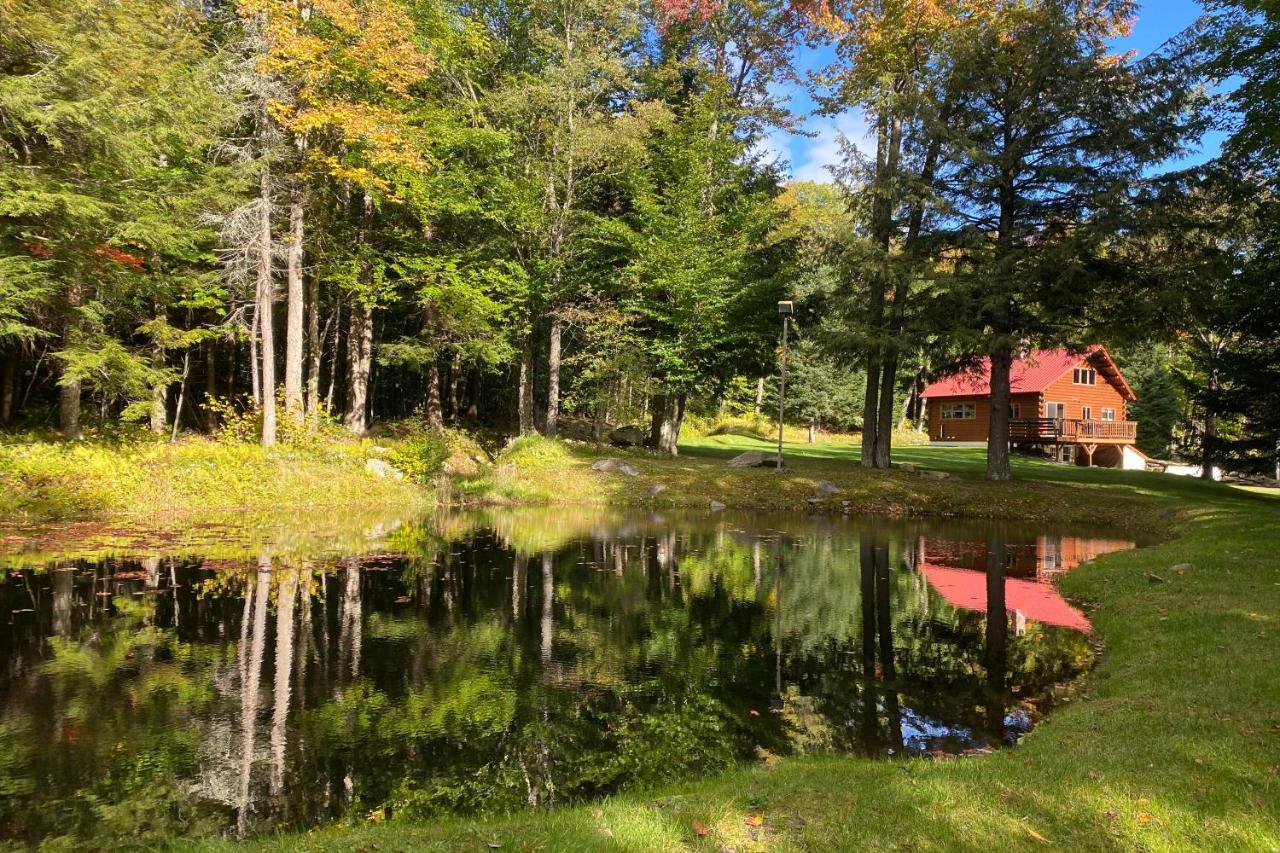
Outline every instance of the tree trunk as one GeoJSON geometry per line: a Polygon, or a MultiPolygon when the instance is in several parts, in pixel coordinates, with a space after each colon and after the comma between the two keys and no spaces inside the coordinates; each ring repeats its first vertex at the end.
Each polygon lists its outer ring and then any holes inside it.
{"type": "Polygon", "coordinates": [[[467,393],[468,405],[466,412],[466,418],[470,421],[474,421],[478,416],[478,403],[480,388],[480,372],[478,368],[473,367],[469,372],[467,393]]]}
{"type": "Polygon", "coordinates": [[[251,390],[255,409],[261,408],[262,399],[259,368],[260,362],[258,355],[258,336],[257,297],[255,293],[254,309],[249,330],[249,367],[251,383],[251,390]]]}
{"type": "Polygon", "coordinates": [[[273,308],[272,249],[270,207],[270,174],[268,168],[264,163],[260,178],[260,193],[259,246],[257,270],[257,314],[261,345],[261,378],[262,447],[272,447],[276,442],[275,364],[273,308]]]}
{"type": "MultiPolygon", "coordinates": [[[[65,439],[78,439],[82,437],[80,421],[81,385],[79,380],[67,380],[63,379],[59,384],[59,417],[60,431],[65,439]]],[[[64,337],[65,342],[69,347],[78,342],[80,334],[80,320],[78,309],[83,303],[84,294],[79,279],[71,283],[67,294],[69,310],[64,337]]]]}
{"type": "Polygon", "coordinates": [[[319,413],[319,397],[320,375],[323,352],[323,339],[321,334],[319,318],[319,279],[314,275],[307,280],[307,338],[309,343],[308,364],[305,401],[306,416],[309,421],[315,422],[319,413]]]}
{"type": "Polygon", "coordinates": [[[661,452],[671,456],[678,456],[678,442],[687,398],[684,393],[672,395],[655,395],[652,408],[650,444],[661,452]]]}
{"type": "Polygon", "coordinates": [[[434,357],[428,360],[426,368],[426,387],[425,414],[427,427],[434,432],[443,432],[444,426],[444,419],[442,407],[439,360],[434,357]]]}
{"type": "Polygon", "coordinates": [[[341,350],[342,306],[340,301],[335,304],[332,321],[333,325],[333,339],[331,350],[329,383],[326,392],[325,405],[326,411],[333,413],[335,404],[335,395],[339,372],[338,368],[341,350]]]}
{"type": "MultiPolygon", "coordinates": [[[[167,430],[168,414],[167,416],[169,386],[167,382],[157,382],[152,391],[152,404],[149,419],[149,425],[152,432],[158,435],[163,435],[167,430]]],[[[152,351],[152,367],[157,370],[163,370],[165,366],[165,357],[164,350],[157,344],[152,351]]]]}
{"type": "Polygon", "coordinates": [[[548,397],[547,401],[545,435],[552,437],[556,436],[558,427],[558,416],[560,391],[559,384],[561,369],[561,340],[563,329],[563,321],[553,315],[550,328],[548,356],[548,397]]]}
{"type": "Polygon", "coordinates": [[[301,191],[294,191],[290,205],[290,234],[287,249],[287,305],[284,392],[286,413],[298,421],[303,417],[303,375],[304,319],[305,308],[303,270],[304,248],[304,206],[301,191]]]}
{"type": "Polygon", "coordinates": [[[183,359],[183,366],[178,387],[178,394],[170,437],[171,443],[176,441],[181,422],[185,398],[187,383],[190,371],[191,351],[189,347],[184,350],[183,359]]]}
{"type": "Polygon", "coordinates": [[[348,401],[345,422],[348,429],[357,434],[363,434],[368,428],[367,412],[368,400],[368,389],[372,360],[373,323],[372,308],[357,299],[351,307],[347,345],[349,374],[348,401]]]}
{"type": "Polygon", "coordinates": [[[15,412],[17,368],[21,352],[20,348],[14,347],[6,352],[0,372],[0,426],[9,426],[13,419],[15,412]]]}
{"type": "Polygon", "coordinates": [[[204,416],[205,427],[208,432],[212,433],[216,427],[216,419],[211,406],[217,395],[217,359],[216,340],[209,339],[204,342],[205,362],[204,416]]]}
{"type": "Polygon", "coordinates": [[[754,415],[758,420],[761,416],[763,407],[765,384],[764,376],[757,378],[754,407],[754,415]]]}
{"type": "Polygon", "coordinates": [[[897,354],[891,346],[883,355],[882,364],[882,376],[880,382],[880,397],[878,407],[878,421],[875,448],[875,467],[879,469],[891,468],[892,438],[894,427],[896,382],[897,378],[898,358],[897,354]]]}
{"type": "Polygon", "coordinates": [[[449,406],[448,415],[451,422],[456,426],[461,422],[461,386],[463,381],[463,374],[460,354],[456,351],[452,354],[449,364],[449,406]]]}
{"type": "Polygon", "coordinates": [[[1013,353],[1006,347],[991,355],[989,433],[987,455],[987,479],[997,481],[1006,481],[1011,478],[1009,446],[1010,396],[1010,376],[1013,353]]]}
{"type": "Polygon", "coordinates": [[[1201,467],[1200,478],[1207,480],[1214,480],[1214,462],[1216,454],[1217,427],[1216,414],[1213,408],[1216,404],[1216,398],[1219,387],[1218,371],[1216,366],[1209,368],[1207,386],[1210,398],[1206,401],[1204,416],[1204,425],[1201,443],[1201,467]]]}
{"type": "Polygon", "coordinates": [[[817,427],[816,422],[810,421],[808,425],[808,444],[816,444],[816,439],[817,427]]]}
{"type": "MultiPolygon", "coordinates": [[[[371,305],[356,296],[352,304],[347,346],[349,367],[348,403],[346,417],[347,428],[361,435],[368,429],[369,383],[372,367],[373,319],[371,305]]],[[[363,196],[363,203],[358,242],[362,245],[369,241],[373,215],[373,196],[367,189],[363,196]]],[[[359,276],[361,283],[370,284],[372,271],[368,261],[364,261],[361,265],[359,276]]]]}
{"type": "Polygon", "coordinates": [[[534,432],[534,404],[533,400],[534,384],[534,363],[533,334],[531,330],[526,335],[522,346],[519,376],[518,401],[518,427],[520,435],[526,435],[534,432]]]}

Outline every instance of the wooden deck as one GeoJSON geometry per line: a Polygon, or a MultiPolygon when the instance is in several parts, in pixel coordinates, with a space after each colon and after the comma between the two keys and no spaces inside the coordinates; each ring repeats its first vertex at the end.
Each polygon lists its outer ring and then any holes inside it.
{"type": "Polygon", "coordinates": [[[1065,419],[1019,419],[1010,421],[1010,441],[1018,443],[1057,444],[1126,445],[1136,442],[1137,423],[1129,421],[1112,421],[1065,419]]]}

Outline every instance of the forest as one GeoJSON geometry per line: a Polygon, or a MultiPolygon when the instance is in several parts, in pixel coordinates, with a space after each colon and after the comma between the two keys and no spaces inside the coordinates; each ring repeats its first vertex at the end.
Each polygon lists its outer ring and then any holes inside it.
{"type": "MultiPolygon", "coordinates": [[[[67,439],[149,429],[166,440],[244,422],[264,447],[327,428],[365,435],[387,424],[585,437],[640,424],[654,449],[675,455],[686,419],[776,411],[780,299],[797,304],[788,383],[789,419],[823,429],[861,432],[863,465],[889,467],[893,436],[919,419],[922,384],[966,358],[990,356],[995,400],[1008,393],[1009,365],[1025,349],[1106,342],[1135,386],[1139,444],[1150,455],[1280,475],[1280,210],[1276,196],[1280,146],[1280,8],[1262,0],[1209,0],[1198,24],[1146,56],[1115,48],[1142,10],[1121,0],[433,0],[0,0],[0,424],[20,436],[56,430],[67,439]],[[869,141],[848,140],[828,183],[792,181],[765,141],[802,125],[784,91],[803,86],[824,114],[865,116],[869,141]],[[800,50],[818,48],[831,62],[819,69],[801,67],[800,50]],[[1192,157],[1208,134],[1225,140],[1212,160],[1192,157]]],[[[993,423],[987,477],[1008,479],[1007,419],[993,423]]]]}

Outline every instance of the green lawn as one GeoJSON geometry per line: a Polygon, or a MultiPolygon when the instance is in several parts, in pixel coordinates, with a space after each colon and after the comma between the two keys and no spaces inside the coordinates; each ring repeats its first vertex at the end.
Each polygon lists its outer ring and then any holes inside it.
{"type": "Polygon", "coordinates": [[[1280,501],[1276,495],[1155,474],[1076,469],[1019,459],[1014,484],[985,484],[979,450],[923,447],[902,449],[895,458],[951,473],[950,479],[864,471],[851,464],[851,448],[833,445],[791,446],[791,471],[729,471],[721,460],[759,441],[725,436],[689,441],[677,461],[635,456],[640,476],[594,474],[586,451],[541,452],[541,461],[521,457],[511,481],[484,485],[553,499],[634,502],[653,481],[670,485],[659,499],[694,505],[713,495],[731,505],[796,506],[822,478],[841,486],[851,509],[1077,519],[1101,515],[1115,522],[1160,529],[1171,538],[1155,547],[1109,555],[1070,573],[1065,591],[1094,604],[1093,621],[1107,648],[1082,697],[1048,717],[1016,749],[989,756],[942,761],[795,758],[655,791],[635,791],[581,807],[479,820],[451,819],[428,824],[380,823],[263,840],[259,846],[279,849],[456,850],[1003,850],[1007,849],[1280,850],[1280,501]]]}

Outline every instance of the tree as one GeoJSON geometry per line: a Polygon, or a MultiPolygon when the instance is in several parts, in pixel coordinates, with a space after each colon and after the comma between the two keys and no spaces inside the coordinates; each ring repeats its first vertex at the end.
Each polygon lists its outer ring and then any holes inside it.
{"type": "Polygon", "coordinates": [[[841,174],[858,226],[846,246],[845,257],[850,280],[842,307],[852,345],[860,351],[866,368],[861,439],[861,462],[866,467],[890,467],[899,367],[923,332],[913,320],[915,295],[929,279],[927,242],[929,226],[936,221],[940,203],[933,195],[933,181],[944,163],[943,131],[953,115],[953,98],[948,82],[958,46],[965,43],[973,19],[989,14],[995,4],[970,0],[920,3],[915,0],[853,0],[823,6],[815,18],[834,36],[837,61],[824,72],[822,102],[828,113],[860,108],[875,130],[875,151],[869,158],[849,144],[841,174]]]}
{"type": "Polygon", "coordinates": [[[1157,56],[1140,62],[1110,54],[1107,40],[1126,31],[1135,6],[1129,2],[1085,2],[1081,0],[1025,0],[977,17],[956,50],[946,83],[952,104],[935,191],[946,201],[955,270],[945,307],[952,320],[951,333],[984,350],[991,362],[991,392],[987,476],[994,480],[1009,480],[1009,376],[1015,353],[1028,344],[1077,343],[1089,328],[1094,297],[1106,283],[1120,284],[1122,271],[1107,255],[1107,243],[1144,168],[1177,151],[1186,133],[1185,117],[1195,95],[1175,65],[1157,56]]]}
{"type": "Polygon", "coordinates": [[[777,215],[772,199],[772,176],[741,160],[745,145],[731,136],[708,133],[717,116],[719,92],[713,91],[685,102],[681,114],[655,103],[646,117],[650,136],[641,160],[629,173],[633,256],[623,275],[629,285],[624,304],[640,333],[655,391],[650,442],[664,453],[675,455],[689,394],[722,385],[772,336],[778,287],[769,272],[770,258],[761,249],[777,215]]]}
{"type": "MultiPolygon", "coordinates": [[[[133,286],[154,272],[143,252],[173,249],[171,229],[152,239],[147,225],[160,218],[193,213],[182,205],[199,183],[200,153],[225,106],[210,89],[212,64],[200,35],[199,16],[190,6],[168,0],[141,0],[126,7],[116,3],[7,3],[0,52],[5,83],[0,101],[0,248],[9,259],[25,255],[32,260],[6,260],[6,286],[26,291],[25,326],[35,320],[58,336],[59,427],[68,439],[81,436],[81,391],[87,381],[102,393],[104,406],[119,399],[151,398],[153,388],[169,377],[163,366],[111,337],[113,322],[131,315],[133,286]]],[[[135,324],[124,321],[124,335],[130,336],[135,324]]]]}

